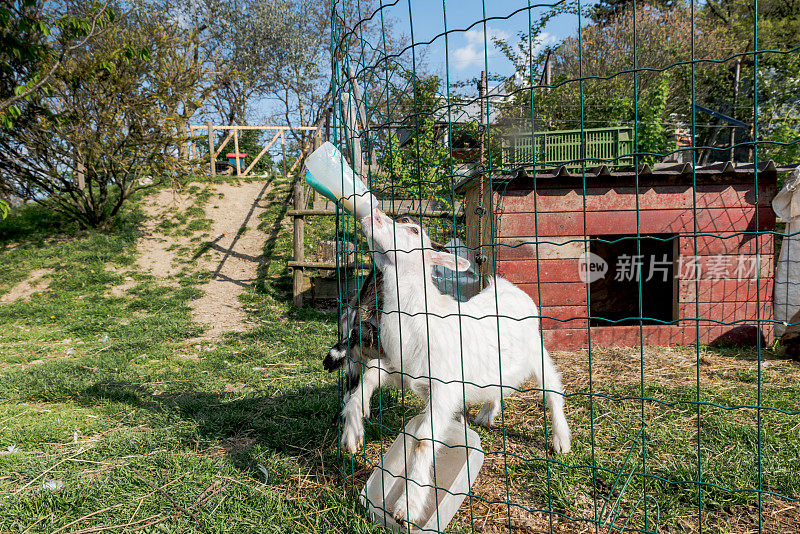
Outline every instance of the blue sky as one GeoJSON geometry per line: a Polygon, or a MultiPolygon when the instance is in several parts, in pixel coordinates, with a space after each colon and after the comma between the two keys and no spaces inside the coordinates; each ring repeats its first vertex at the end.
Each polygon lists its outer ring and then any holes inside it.
{"type": "MultiPolygon", "coordinates": [[[[416,43],[428,41],[444,31],[444,14],[447,18],[447,29],[454,32],[448,35],[447,50],[449,57],[450,82],[477,78],[488,62],[489,76],[510,76],[513,72],[512,65],[492,43],[492,36],[498,36],[514,44],[518,42],[518,32],[527,32],[529,12],[525,9],[507,19],[492,20],[469,27],[479,20],[494,17],[504,17],[528,5],[527,1],[495,0],[399,0],[397,5],[387,8],[384,13],[397,21],[392,30],[397,34],[403,34],[410,39],[412,26],[409,22],[409,1],[413,22],[413,36],[416,43]]],[[[550,20],[538,43],[539,48],[553,44],[574,33],[577,28],[577,18],[569,15],[561,15],[550,20]]],[[[429,70],[443,78],[446,72],[445,37],[439,37],[432,45],[421,47],[426,49],[429,70]]],[[[530,17],[534,22],[545,13],[545,8],[531,8],[530,17]]],[[[546,0],[548,4],[554,0],[546,0]]]]}

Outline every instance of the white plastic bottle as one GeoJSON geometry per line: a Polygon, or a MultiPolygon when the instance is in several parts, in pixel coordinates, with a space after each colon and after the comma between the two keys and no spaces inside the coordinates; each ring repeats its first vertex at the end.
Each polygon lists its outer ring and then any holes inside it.
{"type": "Polygon", "coordinates": [[[307,171],[305,178],[310,186],[331,200],[342,203],[343,207],[360,218],[369,215],[374,208],[379,208],[380,204],[361,180],[354,173],[337,148],[327,141],[306,158],[307,171]]]}

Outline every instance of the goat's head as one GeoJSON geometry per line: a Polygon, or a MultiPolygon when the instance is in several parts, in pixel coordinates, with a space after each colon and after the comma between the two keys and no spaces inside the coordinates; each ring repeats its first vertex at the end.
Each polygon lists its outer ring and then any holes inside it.
{"type": "Polygon", "coordinates": [[[440,265],[455,271],[467,271],[471,265],[469,261],[445,250],[438,244],[434,246],[424,229],[411,218],[403,217],[393,220],[380,210],[376,209],[371,214],[361,220],[362,230],[370,243],[370,247],[373,252],[376,266],[383,271],[391,270],[399,273],[413,271],[424,267],[426,271],[430,271],[433,265],[440,265]]]}

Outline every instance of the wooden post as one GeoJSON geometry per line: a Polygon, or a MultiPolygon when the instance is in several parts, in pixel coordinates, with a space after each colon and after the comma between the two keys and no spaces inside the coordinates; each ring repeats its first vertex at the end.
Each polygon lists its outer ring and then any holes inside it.
{"type": "MultiPolygon", "coordinates": [[[[735,59],[734,71],[733,99],[731,116],[735,117],[736,106],[738,98],[740,77],[741,62],[741,58],[735,59]]],[[[735,160],[735,140],[736,126],[731,125],[730,138],[730,153],[729,160],[734,163],[735,160]]]]}
{"type": "Polygon", "coordinates": [[[238,129],[234,129],[234,146],[236,163],[236,167],[237,177],[241,176],[241,165],[239,155],[238,131],[238,129]]]}
{"type": "Polygon", "coordinates": [[[216,164],[214,141],[214,137],[212,123],[207,121],[208,140],[209,150],[210,168],[211,176],[212,178],[216,176],[216,164]]]}
{"type": "MultiPolygon", "coordinates": [[[[482,71],[480,80],[478,83],[478,90],[480,109],[480,126],[482,130],[485,126],[486,120],[486,103],[485,99],[486,91],[486,75],[485,71],[482,71]]],[[[480,163],[484,165],[485,157],[485,132],[481,130],[479,144],[480,156],[480,163]]]]}
{"type": "MultiPolygon", "coordinates": [[[[293,262],[304,262],[304,216],[300,215],[294,215],[293,250],[293,262]]],[[[303,289],[304,273],[303,268],[299,267],[293,267],[293,299],[295,306],[302,307],[303,303],[303,297],[302,293],[303,289]]],[[[293,192],[294,200],[294,209],[299,210],[303,209],[303,188],[299,178],[295,183],[293,192]]]]}
{"type": "Polygon", "coordinates": [[[285,135],[285,130],[281,129],[281,134],[282,156],[282,162],[283,174],[285,178],[286,176],[286,158],[285,135]]]}
{"type": "Polygon", "coordinates": [[[355,98],[351,93],[342,93],[340,97],[342,108],[345,138],[352,153],[351,166],[356,174],[363,180],[365,176],[363,159],[362,157],[360,136],[357,130],[357,110],[355,98]]]}

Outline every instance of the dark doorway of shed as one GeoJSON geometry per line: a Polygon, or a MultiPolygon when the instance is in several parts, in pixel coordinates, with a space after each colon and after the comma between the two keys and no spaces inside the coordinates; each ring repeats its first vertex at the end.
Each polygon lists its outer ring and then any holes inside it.
{"type": "Polygon", "coordinates": [[[589,250],[606,261],[609,267],[604,277],[590,284],[590,325],[597,326],[637,325],[639,314],[639,289],[641,285],[642,324],[659,324],[674,320],[676,298],[675,267],[677,238],[676,234],[656,234],[647,236],[625,235],[615,235],[593,236],[589,250]]]}

